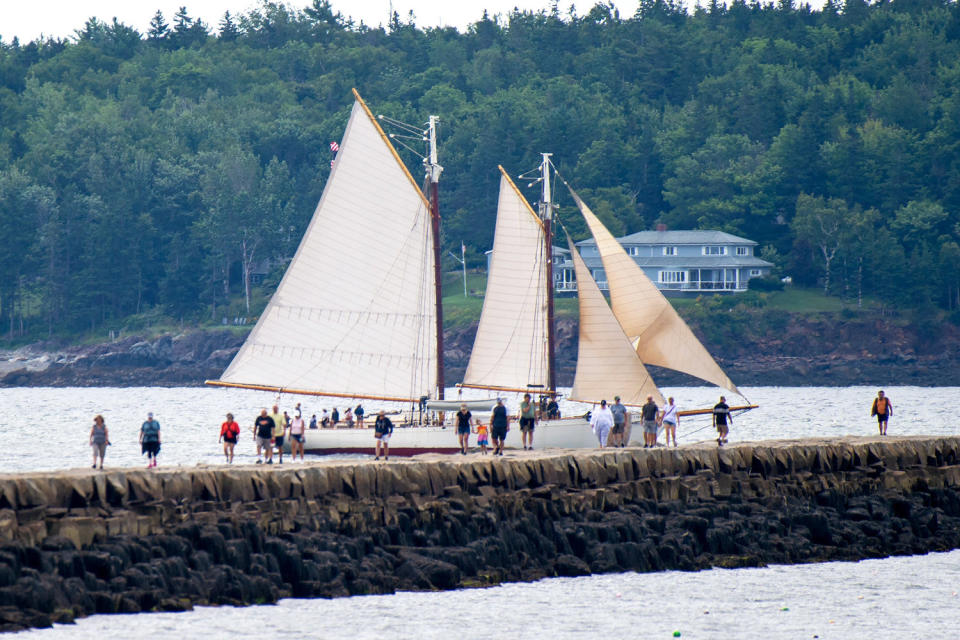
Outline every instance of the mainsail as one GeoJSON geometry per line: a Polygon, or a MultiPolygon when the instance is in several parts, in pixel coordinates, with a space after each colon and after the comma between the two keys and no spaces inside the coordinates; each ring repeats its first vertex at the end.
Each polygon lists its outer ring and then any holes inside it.
{"type": "Polygon", "coordinates": [[[663,295],[571,187],[570,192],[585,219],[594,238],[601,257],[609,286],[612,310],[623,329],[633,343],[642,362],[684,372],[743,396],[663,295]]]}
{"type": "Polygon", "coordinates": [[[357,95],[332,172],[304,237],[279,286],[247,340],[217,384],[346,397],[410,400],[434,394],[436,387],[435,297],[430,205],[369,110],[357,95]]]}
{"type": "Polygon", "coordinates": [[[577,366],[572,390],[568,399],[583,402],[596,403],[603,399],[612,400],[613,396],[619,395],[624,404],[633,405],[644,404],[648,396],[652,396],[659,404],[663,405],[663,398],[617,319],[614,315],[576,248],[568,238],[576,275],[579,303],[579,340],[577,366]]]}
{"type": "Polygon", "coordinates": [[[549,382],[547,350],[547,280],[544,230],[541,222],[501,166],[501,178],[494,243],[486,293],[474,345],[462,386],[521,390],[531,386],[545,389],[549,382]]]}

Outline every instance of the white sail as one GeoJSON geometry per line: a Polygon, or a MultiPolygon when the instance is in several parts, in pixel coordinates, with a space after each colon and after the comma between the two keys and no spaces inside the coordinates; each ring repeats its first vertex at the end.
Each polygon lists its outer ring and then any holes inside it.
{"type": "Polygon", "coordinates": [[[570,188],[571,194],[585,219],[594,238],[602,260],[609,288],[613,312],[634,345],[641,360],[645,363],[684,372],[743,396],[664,296],[575,192],[570,188]]]}
{"type": "Polygon", "coordinates": [[[596,403],[603,399],[612,402],[614,396],[620,396],[622,403],[629,405],[643,405],[649,395],[659,404],[663,405],[663,398],[632,345],[628,337],[614,315],[576,248],[570,242],[570,248],[576,274],[579,303],[579,340],[577,366],[573,386],[568,399],[576,401],[596,403]]]}
{"type": "Polygon", "coordinates": [[[246,342],[223,375],[220,382],[356,397],[412,399],[434,394],[436,383],[435,299],[430,206],[368,109],[357,97],[331,174],[303,239],[280,284],[246,342]]]}
{"type": "Polygon", "coordinates": [[[464,379],[464,385],[485,387],[522,389],[534,385],[546,388],[548,384],[546,266],[543,224],[502,168],[495,236],[483,307],[473,348],[464,379]]]}

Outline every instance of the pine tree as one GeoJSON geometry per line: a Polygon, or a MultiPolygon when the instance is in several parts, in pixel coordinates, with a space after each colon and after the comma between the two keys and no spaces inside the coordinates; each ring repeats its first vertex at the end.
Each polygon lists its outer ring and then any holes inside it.
{"type": "Polygon", "coordinates": [[[226,11],[220,23],[220,29],[219,38],[224,41],[235,41],[239,36],[239,31],[229,11],[226,11]]]}
{"type": "Polygon", "coordinates": [[[161,11],[159,9],[149,23],[149,29],[147,35],[149,41],[160,41],[166,39],[169,35],[170,31],[161,11]]]}

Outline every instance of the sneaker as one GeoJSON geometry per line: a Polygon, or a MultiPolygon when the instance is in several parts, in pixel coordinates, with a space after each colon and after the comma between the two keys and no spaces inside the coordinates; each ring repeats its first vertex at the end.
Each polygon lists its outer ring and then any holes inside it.
{"type": "Polygon", "coordinates": [[[384,456],[385,461],[386,460],[389,460],[389,456],[387,455],[388,456],[384,456]]]}
{"type": "Polygon", "coordinates": [[[263,463],[262,459],[257,458],[256,464],[261,464],[263,463]]]}
{"type": "Polygon", "coordinates": [[[98,465],[94,464],[93,463],[92,468],[96,469],[98,467],[96,466],[98,465]]]}
{"type": "Polygon", "coordinates": [[[266,464],[268,464],[272,465],[273,463],[272,459],[268,459],[270,460],[267,460],[266,464]]]}

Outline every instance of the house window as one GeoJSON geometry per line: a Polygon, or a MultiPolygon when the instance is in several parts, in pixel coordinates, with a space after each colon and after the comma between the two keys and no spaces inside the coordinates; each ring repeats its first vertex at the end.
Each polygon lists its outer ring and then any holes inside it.
{"type": "Polygon", "coordinates": [[[639,255],[639,247],[633,246],[631,246],[627,248],[628,255],[632,256],[636,256],[639,255]]]}
{"type": "Polygon", "coordinates": [[[720,256],[727,255],[727,247],[723,246],[703,246],[703,255],[715,255],[720,256]]]}
{"type": "Polygon", "coordinates": [[[750,255],[750,251],[749,247],[737,247],[736,250],[736,255],[739,256],[746,256],[750,255]]]}
{"type": "Polygon", "coordinates": [[[677,248],[674,246],[664,246],[663,249],[663,256],[677,256],[677,248]]]}
{"type": "Polygon", "coordinates": [[[761,274],[761,270],[759,269],[751,269],[749,273],[751,277],[758,276],[762,275],[761,274]]]}
{"type": "Polygon", "coordinates": [[[687,282],[687,271],[661,271],[659,274],[659,282],[664,283],[683,283],[687,282]]]}

